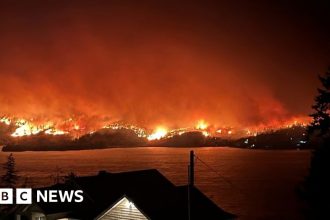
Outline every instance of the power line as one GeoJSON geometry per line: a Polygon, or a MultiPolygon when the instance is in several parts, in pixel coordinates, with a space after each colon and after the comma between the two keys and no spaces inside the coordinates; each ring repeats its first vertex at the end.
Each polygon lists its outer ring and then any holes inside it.
{"type": "Polygon", "coordinates": [[[228,179],[213,168],[200,158],[196,155],[195,154],[195,158],[200,161],[203,165],[213,172],[219,177],[225,181],[227,183],[234,189],[238,191],[240,194],[245,195],[241,190],[241,189],[236,186],[228,179]]]}

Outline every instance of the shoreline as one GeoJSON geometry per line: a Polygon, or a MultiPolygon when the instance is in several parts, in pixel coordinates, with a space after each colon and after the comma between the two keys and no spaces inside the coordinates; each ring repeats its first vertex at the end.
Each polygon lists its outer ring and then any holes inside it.
{"type": "Polygon", "coordinates": [[[298,148],[288,147],[284,148],[270,147],[250,148],[243,147],[223,146],[171,146],[114,146],[98,148],[94,147],[83,149],[69,149],[71,148],[58,150],[54,149],[49,149],[41,150],[43,149],[37,150],[28,150],[30,149],[24,150],[3,150],[4,146],[0,146],[0,151],[5,153],[28,152],[57,152],[80,151],[97,150],[118,149],[123,149],[128,148],[126,149],[139,148],[172,148],[170,149],[176,148],[180,149],[199,148],[230,148],[235,149],[250,150],[254,150],[259,151],[257,150],[272,151],[310,151],[314,149],[312,148],[298,148]]]}

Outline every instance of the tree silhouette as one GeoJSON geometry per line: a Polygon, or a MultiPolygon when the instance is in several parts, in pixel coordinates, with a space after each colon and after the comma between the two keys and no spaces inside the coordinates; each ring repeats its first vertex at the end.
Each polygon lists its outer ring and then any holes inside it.
{"type": "Polygon", "coordinates": [[[330,110],[330,66],[328,70],[325,75],[326,76],[320,76],[319,78],[322,84],[322,88],[318,88],[318,94],[315,99],[315,103],[312,107],[314,110],[314,114],[313,112],[310,116],[314,119],[310,125],[308,130],[310,135],[316,135],[323,137],[321,138],[325,138],[329,137],[330,125],[330,114],[329,116],[330,110]]]}
{"type": "Polygon", "coordinates": [[[51,176],[52,179],[54,184],[58,184],[62,183],[64,178],[62,174],[63,172],[61,168],[57,166],[55,168],[54,174],[52,175],[51,176]]]}
{"type": "Polygon", "coordinates": [[[73,182],[77,177],[77,175],[73,172],[72,171],[70,172],[66,175],[64,177],[64,181],[68,183],[73,182]]]}
{"type": "Polygon", "coordinates": [[[315,111],[310,115],[313,119],[308,128],[308,135],[313,144],[316,145],[312,155],[310,168],[308,177],[306,178],[305,187],[305,195],[310,205],[309,217],[315,219],[323,218],[326,216],[330,219],[330,178],[330,67],[325,75],[319,78],[323,87],[318,89],[318,94],[315,99],[315,103],[312,107],[315,111]],[[317,141],[312,141],[312,139],[317,139],[317,141]]]}
{"type": "Polygon", "coordinates": [[[16,167],[15,159],[12,153],[8,156],[7,160],[2,166],[5,171],[4,175],[1,177],[1,181],[2,187],[14,188],[16,185],[18,178],[16,167]]]}

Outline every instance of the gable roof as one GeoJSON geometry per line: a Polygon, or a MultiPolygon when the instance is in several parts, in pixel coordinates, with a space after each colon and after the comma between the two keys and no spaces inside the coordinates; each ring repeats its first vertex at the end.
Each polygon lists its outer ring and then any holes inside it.
{"type": "Polygon", "coordinates": [[[133,202],[125,196],[124,196],[118,201],[112,205],[106,210],[94,219],[96,220],[100,220],[104,218],[108,219],[109,218],[114,219],[123,218],[128,219],[132,219],[134,216],[134,219],[139,220],[137,219],[146,220],[150,219],[133,203],[133,202]]]}
{"type": "MultiPolygon", "coordinates": [[[[119,201],[124,196],[128,197],[149,219],[188,219],[188,186],[176,186],[158,171],[154,169],[144,170],[116,173],[110,173],[103,171],[95,176],[78,177],[72,182],[64,184],[60,184],[42,189],[60,189],[64,190],[81,189],[84,193],[84,199],[83,203],[38,203],[41,209],[48,213],[66,212],[71,213],[69,217],[75,217],[81,219],[92,219],[109,209],[109,207],[119,201]]],[[[210,220],[214,219],[231,219],[235,216],[226,212],[220,208],[195,187],[190,190],[191,206],[191,219],[206,219],[210,220]]]]}

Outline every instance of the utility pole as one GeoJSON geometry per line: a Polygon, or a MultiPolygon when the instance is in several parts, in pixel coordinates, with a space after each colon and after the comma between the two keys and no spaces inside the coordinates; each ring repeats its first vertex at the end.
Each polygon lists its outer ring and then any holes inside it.
{"type": "Polygon", "coordinates": [[[191,192],[194,185],[194,152],[192,149],[190,152],[190,162],[188,166],[188,220],[191,220],[191,192]]]}
{"type": "Polygon", "coordinates": [[[192,149],[190,152],[190,171],[189,171],[190,173],[189,178],[190,176],[189,180],[189,184],[192,188],[194,185],[194,152],[192,149]]]}

